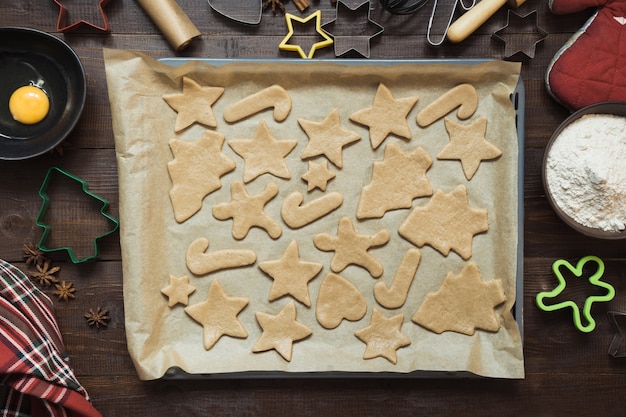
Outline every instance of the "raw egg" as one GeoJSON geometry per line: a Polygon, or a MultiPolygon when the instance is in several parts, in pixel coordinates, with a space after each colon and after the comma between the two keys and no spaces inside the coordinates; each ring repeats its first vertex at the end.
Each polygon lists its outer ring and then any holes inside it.
{"type": "Polygon", "coordinates": [[[19,88],[14,91],[10,97],[9,102],[9,109],[12,116],[18,122],[29,125],[38,123],[44,119],[49,112],[50,104],[47,94],[39,87],[32,85],[27,85],[19,88]]]}

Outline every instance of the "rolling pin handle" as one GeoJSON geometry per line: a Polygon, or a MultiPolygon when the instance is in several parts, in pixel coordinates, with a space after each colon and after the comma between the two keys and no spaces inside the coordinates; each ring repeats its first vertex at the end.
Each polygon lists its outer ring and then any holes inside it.
{"type": "MultiPolygon", "coordinates": [[[[450,42],[454,43],[458,43],[464,40],[483,24],[503,6],[507,3],[507,0],[481,0],[471,9],[458,18],[449,28],[447,32],[447,37],[450,42]]],[[[509,2],[517,6],[518,6],[526,0],[514,0],[509,2]]]]}

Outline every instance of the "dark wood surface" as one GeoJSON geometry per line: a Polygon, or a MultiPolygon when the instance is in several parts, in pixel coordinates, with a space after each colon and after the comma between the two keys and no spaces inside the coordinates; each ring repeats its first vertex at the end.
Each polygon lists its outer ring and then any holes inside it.
{"type": "MultiPolygon", "coordinates": [[[[56,302],[56,312],[74,371],[104,416],[257,416],[261,415],[338,416],[434,416],[495,415],[556,416],[626,416],[626,360],[611,357],[606,353],[614,332],[605,316],[608,310],[626,311],[626,241],[599,241],[574,232],[558,219],[546,200],[541,181],[541,163],[548,138],[569,113],[549,96],[543,83],[547,65],[560,47],[582,26],[592,11],[566,16],[552,16],[545,1],[529,0],[517,10],[521,15],[537,10],[538,25],[549,34],[536,48],[535,58],[523,62],[522,73],[526,91],[525,121],[524,230],[524,293],[517,296],[524,305],[525,380],[456,379],[244,379],[170,382],[140,382],[127,352],[124,325],[122,274],[118,234],[102,240],[100,257],[95,262],[73,265],[61,254],[52,256],[55,264],[61,266],[59,278],[75,283],[77,298],[68,303],[56,302]],[[554,287],[551,263],[559,257],[574,262],[589,253],[599,256],[606,262],[606,280],[616,287],[617,296],[610,303],[593,307],[599,324],[592,334],[579,333],[573,326],[570,313],[542,313],[533,303],[537,293],[554,287]],[[107,328],[98,330],[88,326],[83,313],[99,306],[110,309],[111,320],[107,328]]],[[[55,32],[59,7],[52,1],[17,0],[0,2],[0,25],[24,26],[58,34],[78,53],[86,69],[88,95],[84,113],[62,154],[47,154],[25,161],[0,161],[0,257],[26,270],[21,245],[38,242],[42,230],[34,224],[41,202],[37,191],[49,166],[62,167],[88,182],[90,190],[111,202],[110,213],[117,217],[118,203],[116,164],[102,53],[103,47],[138,50],[155,57],[182,56],[221,58],[288,58],[295,57],[276,48],[286,33],[285,18],[266,9],[259,26],[245,26],[215,13],[204,0],[178,0],[203,34],[181,53],[176,54],[138,4],[131,0],[113,0],[104,8],[111,25],[111,34],[90,30],[66,34],[55,32]]],[[[440,58],[502,58],[505,48],[490,35],[507,24],[506,6],[464,43],[431,47],[425,39],[432,1],[414,16],[396,16],[384,11],[377,0],[372,0],[372,19],[384,27],[384,34],[371,41],[371,59],[440,58]]],[[[302,16],[321,8],[323,23],[334,19],[334,5],[328,0],[311,0],[310,10],[300,14],[292,2],[286,2],[287,11],[302,16]]],[[[333,47],[317,51],[315,58],[335,58],[333,47]]],[[[534,35],[521,33],[518,40],[522,46],[534,42],[534,35]]],[[[66,5],[89,3],[70,1],[66,5]]],[[[449,7],[451,0],[439,2],[449,7]]]]}

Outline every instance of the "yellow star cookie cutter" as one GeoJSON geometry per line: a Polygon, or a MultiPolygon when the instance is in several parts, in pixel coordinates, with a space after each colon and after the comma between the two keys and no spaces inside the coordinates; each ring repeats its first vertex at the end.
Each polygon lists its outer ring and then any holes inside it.
{"type": "Polygon", "coordinates": [[[289,13],[285,13],[285,17],[288,28],[288,33],[279,44],[279,50],[292,51],[297,51],[302,59],[311,59],[315,53],[316,50],[333,44],[333,39],[322,30],[321,25],[321,10],[317,10],[305,18],[301,18],[289,13]],[[300,45],[290,44],[288,43],[294,34],[293,22],[294,20],[300,23],[305,24],[314,19],[315,19],[316,27],[316,32],[322,36],[324,40],[313,44],[310,49],[308,55],[304,52],[300,45]]]}

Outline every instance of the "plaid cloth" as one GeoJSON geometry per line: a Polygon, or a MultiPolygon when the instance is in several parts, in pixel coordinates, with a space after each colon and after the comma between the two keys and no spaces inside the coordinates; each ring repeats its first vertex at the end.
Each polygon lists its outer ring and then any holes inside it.
{"type": "Polygon", "coordinates": [[[103,417],[90,403],[88,394],[78,381],[70,368],[59,328],[54,314],[51,300],[42,292],[16,267],[0,259],[0,417],[48,416],[103,417]]]}

